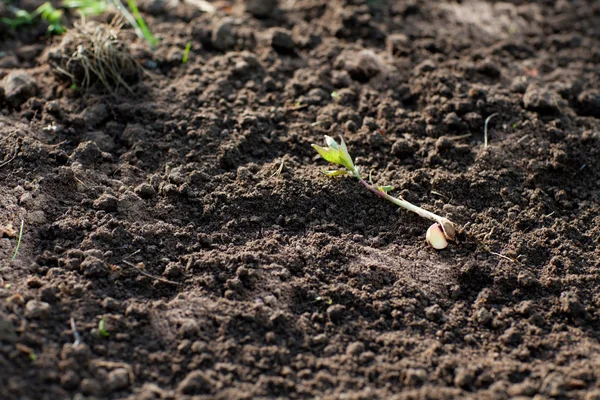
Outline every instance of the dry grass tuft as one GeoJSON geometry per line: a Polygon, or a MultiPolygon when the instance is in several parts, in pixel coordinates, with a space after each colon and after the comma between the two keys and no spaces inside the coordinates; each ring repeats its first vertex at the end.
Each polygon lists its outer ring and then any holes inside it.
{"type": "Polygon", "coordinates": [[[87,89],[99,81],[108,90],[114,95],[121,87],[134,94],[130,84],[140,80],[142,73],[142,67],[129,52],[125,44],[120,38],[122,23],[122,19],[116,18],[109,24],[90,21],[77,23],[74,28],[67,32],[59,45],[48,53],[48,61],[59,74],[66,77],[83,90],[87,89]]]}

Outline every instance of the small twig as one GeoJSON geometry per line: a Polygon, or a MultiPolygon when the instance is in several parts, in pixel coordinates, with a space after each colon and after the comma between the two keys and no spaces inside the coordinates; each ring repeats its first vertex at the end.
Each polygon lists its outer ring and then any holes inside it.
{"type": "Polygon", "coordinates": [[[489,253],[496,256],[507,260],[511,262],[516,262],[518,261],[507,256],[495,252],[489,251],[489,253]]]}
{"type": "Polygon", "coordinates": [[[73,344],[76,346],[80,344],[81,342],[81,338],[79,333],[77,329],[75,321],[73,317],[71,317],[70,320],[70,322],[73,333],[75,340],[73,344]]]}
{"type": "Polygon", "coordinates": [[[131,365],[128,364],[123,362],[116,362],[100,360],[96,360],[91,362],[97,367],[102,367],[112,369],[119,367],[126,369],[128,373],[130,381],[130,384],[133,385],[135,380],[135,376],[132,369],[131,365]]]}
{"type": "Polygon", "coordinates": [[[287,155],[283,155],[285,156],[283,157],[281,163],[279,167],[271,176],[271,177],[278,176],[282,173],[284,166],[284,164],[287,158],[287,155]]]}
{"type": "Polygon", "coordinates": [[[529,134],[527,134],[523,136],[515,143],[519,144],[525,140],[531,135],[529,134]]]}
{"type": "Polygon", "coordinates": [[[484,148],[487,148],[488,146],[488,124],[490,120],[494,117],[498,115],[498,113],[494,113],[492,114],[486,118],[484,126],[484,148]]]}
{"type": "Polygon", "coordinates": [[[125,260],[122,260],[122,264],[123,263],[131,267],[139,273],[143,275],[161,282],[173,285],[179,286],[181,284],[177,282],[176,282],[160,277],[150,274],[144,271],[139,268],[134,264],[125,260]]]}
{"type": "Polygon", "coordinates": [[[470,133],[469,133],[461,135],[453,136],[448,137],[449,140],[451,140],[455,141],[464,139],[472,136],[472,134],[470,133]]]}
{"type": "Polygon", "coordinates": [[[10,261],[14,261],[16,258],[17,257],[21,242],[22,238],[24,223],[24,219],[21,219],[20,231],[19,232],[18,241],[12,257],[10,261]]]}
{"type": "Polygon", "coordinates": [[[139,249],[130,254],[125,256],[123,259],[124,260],[129,258],[141,252],[141,249],[139,249]]]}

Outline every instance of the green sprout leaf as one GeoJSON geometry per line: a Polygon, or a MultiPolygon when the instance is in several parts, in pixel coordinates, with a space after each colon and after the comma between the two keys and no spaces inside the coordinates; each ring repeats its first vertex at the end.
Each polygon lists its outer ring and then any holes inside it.
{"type": "MultiPolygon", "coordinates": [[[[336,140],[329,136],[325,135],[325,140],[328,147],[323,147],[313,144],[312,146],[322,157],[322,158],[331,163],[345,167],[351,175],[360,178],[360,173],[359,168],[355,167],[344,140],[340,136],[340,144],[336,140]]],[[[341,172],[336,173],[330,172],[326,175],[333,176],[341,175],[341,172]]]]}
{"type": "Polygon", "coordinates": [[[62,7],[72,9],[76,9],[79,14],[83,16],[95,16],[103,14],[108,8],[108,4],[106,0],[62,0],[62,7]]]}
{"type": "Polygon", "coordinates": [[[341,142],[340,143],[340,156],[342,160],[343,165],[349,169],[354,171],[354,166],[353,161],[349,153],[346,145],[343,139],[343,138],[340,137],[341,142]]]}
{"type": "Polygon", "coordinates": [[[393,190],[394,188],[394,187],[390,185],[386,185],[384,186],[379,186],[377,189],[382,192],[386,193],[393,190]]]}
{"type": "Polygon", "coordinates": [[[183,64],[187,64],[189,56],[189,54],[191,50],[192,43],[187,41],[185,49],[183,54],[182,61],[183,64]]]}
{"type": "Polygon", "coordinates": [[[321,171],[327,176],[333,177],[337,176],[348,175],[350,174],[350,172],[345,170],[325,170],[321,171]]]}
{"type": "Polygon", "coordinates": [[[100,321],[98,327],[99,332],[101,336],[105,337],[109,337],[110,335],[110,333],[106,330],[105,323],[105,318],[103,317],[100,321]]]}
{"type": "Polygon", "coordinates": [[[327,146],[333,149],[339,150],[339,146],[337,142],[331,136],[325,135],[325,138],[327,146]]]}
{"type": "Polygon", "coordinates": [[[340,157],[340,153],[338,149],[332,148],[324,148],[320,146],[316,145],[313,144],[312,147],[320,154],[322,158],[331,163],[339,165],[343,165],[340,157]]]}

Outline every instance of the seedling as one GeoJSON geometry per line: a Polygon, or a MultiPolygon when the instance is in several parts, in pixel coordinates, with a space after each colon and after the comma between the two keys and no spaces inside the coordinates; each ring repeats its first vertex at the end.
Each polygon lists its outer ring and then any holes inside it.
{"type": "Polygon", "coordinates": [[[187,42],[186,45],[182,58],[182,62],[183,64],[187,64],[189,56],[189,54],[191,50],[192,43],[191,42],[187,42]]]}
{"type": "Polygon", "coordinates": [[[109,337],[110,335],[110,333],[106,330],[105,323],[105,319],[104,317],[99,321],[98,330],[101,336],[105,337],[109,337]]]}
{"type": "Polygon", "coordinates": [[[62,24],[62,11],[54,8],[50,2],[46,2],[30,13],[28,11],[9,6],[9,10],[14,14],[14,18],[1,18],[0,21],[9,26],[13,30],[21,26],[33,24],[38,17],[47,22],[49,25],[47,30],[48,34],[57,34],[59,35],[65,32],[65,28],[62,24]]]}
{"type": "Polygon", "coordinates": [[[490,120],[494,117],[498,115],[498,113],[494,113],[492,114],[486,118],[484,125],[484,148],[487,148],[488,146],[488,124],[490,120]]]}
{"type": "Polygon", "coordinates": [[[108,4],[106,0],[62,0],[62,7],[77,10],[78,13],[83,16],[95,16],[103,14],[108,9],[108,4]]]}
{"type": "Polygon", "coordinates": [[[16,258],[18,254],[21,243],[23,232],[24,224],[24,220],[22,219],[21,221],[18,239],[17,244],[14,251],[11,261],[14,261],[16,258]]]}
{"type": "Polygon", "coordinates": [[[416,213],[420,216],[435,222],[428,232],[427,237],[428,243],[433,247],[437,249],[444,249],[447,245],[447,240],[454,240],[456,235],[455,224],[448,219],[440,216],[415,205],[401,198],[397,198],[387,194],[394,189],[390,185],[376,186],[366,181],[361,175],[361,171],[359,167],[355,166],[343,138],[340,137],[340,143],[336,142],[332,137],[326,135],[325,138],[327,147],[323,147],[313,144],[312,147],[320,154],[322,158],[331,163],[343,167],[341,170],[324,170],[323,173],[328,176],[332,177],[336,176],[349,175],[356,179],[368,190],[380,197],[408,210],[416,213]]]}

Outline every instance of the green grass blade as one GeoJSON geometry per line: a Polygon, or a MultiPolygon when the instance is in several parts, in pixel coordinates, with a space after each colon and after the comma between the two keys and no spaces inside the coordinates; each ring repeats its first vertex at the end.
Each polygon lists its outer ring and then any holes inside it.
{"type": "Polygon", "coordinates": [[[16,258],[18,254],[22,239],[24,224],[24,219],[22,219],[21,222],[19,234],[18,239],[18,241],[12,257],[10,261],[14,261],[16,258]]]}
{"type": "Polygon", "coordinates": [[[192,43],[191,42],[187,42],[185,49],[183,54],[182,61],[183,64],[187,64],[189,56],[189,54],[191,50],[192,43]]]}
{"type": "Polygon", "coordinates": [[[146,24],[138,9],[136,0],[127,0],[127,4],[128,4],[137,23],[144,37],[149,43],[154,49],[158,43],[158,40],[154,36],[146,24]]]}

